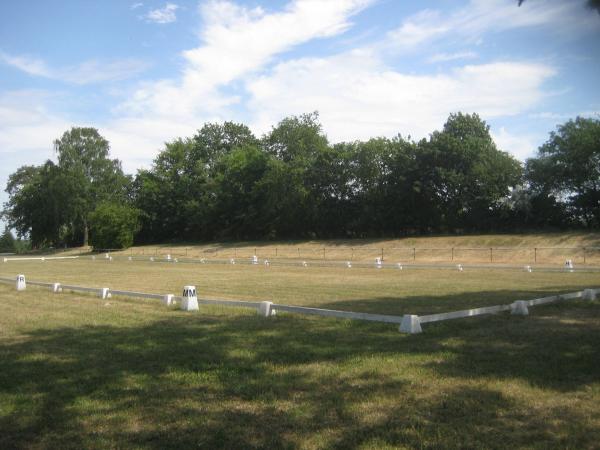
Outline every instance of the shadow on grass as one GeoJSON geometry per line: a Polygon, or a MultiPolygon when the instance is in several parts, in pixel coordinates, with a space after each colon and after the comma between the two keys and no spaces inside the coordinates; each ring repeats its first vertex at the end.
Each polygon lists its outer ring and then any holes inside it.
{"type": "Polygon", "coordinates": [[[0,409],[0,448],[89,448],[93,447],[184,448],[345,448],[398,446],[440,448],[546,447],[550,446],[591,447],[600,437],[584,412],[571,404],[548,408],[541,414],[483,381],[490,379],[526,383],[558,397],[600,381],[600,311],[596,303],[574,303],[572,308],[548,307],[528,318],[497,316],[427,326],[423,335],[403,336],[392,326],[284,316],[265,321],[253,316],[183,316],[175,311],[163,321],[127,326],[92,326],[38,330],[0,349],[0,409]]]}
{"type": "Polygon", "coordinates": [[[543,288],[518,290],[514,289],[467,292],[461,292],[454,294],[393,297],[389,296],[363,299],[339,300],[331,302],[320,302],[312,306],[328,309],[337,309],[347,311],[394,315],[415,314],[420,315],[441,313],[481,307],[508,304],[512,303],[517,300],[528,300],[532,299],[584,290],[590,286],[582,286],[578,288],[566,288],[562,286],[544,286],[543,288]]]}

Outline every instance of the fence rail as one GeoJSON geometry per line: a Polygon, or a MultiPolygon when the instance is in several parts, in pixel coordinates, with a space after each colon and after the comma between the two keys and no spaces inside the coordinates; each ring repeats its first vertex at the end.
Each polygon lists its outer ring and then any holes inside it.
{"type": "MultiPolygon", "coordinates": [[[[509,304],[498,305],[421,316],[408,314],[401,316],[388,315],[354,312],[288,305],[277,304],[270,302],[256,302],[214,299],[198,299],[199,304],[249,308],[256,309],[259,314],[263,314],[267,317],[279,311],[284,312],[356,320],[400,324],[400,331],[413,334],[421,332],[421,324],[471,317],[509,311],[514,314],[527,315],[527,306],[536,306],[560,301],[583,298],[593,301],[599,293],[600,289],[586,289],[586,290],[534,299],[530,300],[518,300],[509,304]]],[[[60,286],[61,290],[67,290],[99,293],[103,299],[111,294],[125,296],[159,299],[171,298],[181,301],[186,297],[174,297],[169,294],[155,294],[121,290],[112,290],[108,288],[96,288],[35,281],[27,281],[30,285],[54,288],[56,293],[61,291],[55,287],[60,286]]],[[[1,282],[16,282],[17,278],[0,277],[1,282]]]]}
{"type": "Polygon", "coordinates": [[[522,263],[562,262],[566,259],[570,259],[577,263],[600,263],[600,247],[596,246],[540,246],[536,247],[502,246],[470,247],[466,246],[438,247],[397,246],[387,247],[364,246],[344,247],[297,247],[289,246],[207,247],[203,248],[185,247],[165,247],[149,249],[139,248],[127,250],[113,249],[105,249],[97,252],[108,252],[125,254],[131,256],[153,256],[157,257],[169,255],[176,257],[202,257],[241,258],[256,255],[262,258],[299,259],[316,260],[339,260],[360,261],[378,257],[384,260],[401,258],[405,261],[434,261],[463,262],[467,261],[490,262],[505,262],[510,261],[522,263]]]}

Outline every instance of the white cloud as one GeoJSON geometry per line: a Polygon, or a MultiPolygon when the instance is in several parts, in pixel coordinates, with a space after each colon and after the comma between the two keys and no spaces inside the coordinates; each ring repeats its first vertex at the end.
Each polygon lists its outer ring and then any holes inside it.
{"type": "Polygon", "coordinates": [[[470,51],[464,51],[466,52],[446,53],[437,53],[428,58],[427,61],[430,63],[446,62],[467,59],[474,59],[478,57],[477,53],[470,51]]]}
{"type": "Polygon", "coordinates": [[[44,61],[38,58],[23,55],[19,56],[10,55],[4,52],[0,52],[0,62],[11,66],[31,75],[49,77],[51,73],[51,70],[44,61]]]}
{"type": "Polygon", "coordinates": [[[261,8],[251,9],[239,6],[227,1],[211,1],[200,6],[203,22],[200,47],[183,52],[184,66],[180,79],[171,79],[142,83],[130,97],[115,109],[114,113],[128,120],[137,119],[172,121],[176,123],[194,122],[196,127],[209,118],[231,118],[232,106],[241,102],[240,95],[222,92],[221,88],[243,77],[264,69],[275,57],[302,43],[339,34],[345,31],[350,25],[349,18],[370,4],[373,0],[341,0],[326,2],[311,0],[296,0],[288,4],[283,11],[267,13],[261,8]]]}
{"type": "Polygon", "coordinates": [[[451,111],[476,112],[485,118],[513,115],[526,111],[544,97],[541,84],[555,73],[551,67],[532,63],[505,62],[477,65],[468,65],[441,75],[411,75],[392,70],[384,65],[375,54],[367,52],[355,52],[328,58],[306,58],[279,64],[271,74],[258,77],[247,85],[251,93],[250,108],[255,118],[255,127],[266,132],[269,126],[287,115],[316,110],[320,112],[324,127],[333,141],[363,139],[378,135],[391,136],[399,132],[421,138],[440,127],[451,111]]]}
{"type": "Polygon", "coordinates": [[[133,3],[130,7],[131,10],[134,10],[139,8],[143,6],[143,3],[139,2],[135,3],[133,3]]]}
{"type": "Polygon", "coordinates": [[[491,130],[491,135],[499,149],[510,153],[518,159],[524,161],[528,158],[534,156],[538,148],[544,140],[546,136],[529,134],[518,134],[507,131],[505,127],[501,127],[498,132],[491,130]]]}
{"type": "Polygon", "coordinates": [[[163,9],[159,9],[151,10],[144,16],[147,21],[160,24],[174,23],[177,19],[176,14],[176,10],[179,9],[178,5],[171,3],[166,3],[163,9]]]}
{"type": "Polygon", "coordinates": [[[53,140],[60,136],[69,125],[68,121],[51,112],[45,105],[54,95],[44,91],[34,90],[8,91],[0,95],[0,153],[8,153],[25,152],[42,148],[51,150],[53,140]]]}
{"type": "Polygon", "coordinates": [[[62,68],[52,68],[41,59],[24,55],[13,56],[0,51],[0,61],[8,65],[18,69],[30,75],[52,79],[74,84],[82,85],[95,83],[117,81],[130,78],[144,71],[149,65],[142,61],[135,59],[129,59],[110,61],[89,60],[79,64],[62,68]]]}
{"type": "Polygon", "coordinates": [[[423,44],[441,40],[452,40],[478,42],[485,33],[505,31],[519,28],[548,26],[555,32],[577,35],[583,32],[600,29],[600,23],[595,15],[586,10],[582,1],[545,0],[528,1],[518,8],[514,2],[503,0],[471,0],[467,6],[445,15],[435,10],[425,10],[405,19],[400,27],[388,33],[388,48],[395,51],[409,51],[417,49],[423,44]]]}
{"type": "Polygon", "coordinates": [[[560,112],[562,113],[544,111],[544,112],[533,113],[528,115],[529,118],[546,120],[565,121],[576,118],[577,116],[587,118],[600,118],[600,110],[587,110],[589,111],[569,112],[560,112]]]}

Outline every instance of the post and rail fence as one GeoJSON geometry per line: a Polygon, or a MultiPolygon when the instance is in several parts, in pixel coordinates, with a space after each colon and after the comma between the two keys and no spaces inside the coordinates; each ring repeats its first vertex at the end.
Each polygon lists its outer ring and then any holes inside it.
{"type": "Polygon", "coordinates": [[[503,247],[499,246],[477,247],[463,247],[459,246],[447,247],[369,247],[365,246],[341,247],[259,246],[250,246],[180,247],[169,247],[131,248],[126,250],[120,249],[105,249],[93,251],[96,253],[110,253],[119,255],[138,256],[152,256],[157,257],[169,255],[182,258],[249,258],[255,255],[261,258],[273,258],[294,260],[350,261],[354,262],[369,261],[379,257],[382,261],[425,262],[467,262],[490,263],[562,263],[567,259],[576,264],[593,264],[600,265],[600,247],[594,246],[566,247],[503,247]]]}

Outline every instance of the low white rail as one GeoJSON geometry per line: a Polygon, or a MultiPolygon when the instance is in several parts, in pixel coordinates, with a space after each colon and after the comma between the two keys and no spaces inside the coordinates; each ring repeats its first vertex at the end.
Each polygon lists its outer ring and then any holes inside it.
{"type": "Polygon", "coordinates": [[[463,318],[487,314],[494,314],[500,312],[511,310],[511,304],[505,305],[498,305],[487,307],[476,308],[445,313],[432,314],[419,316],[420,323],[427,323],[453,319],[463,318]]]}
{"type": "MultiPolygon", "coordinates": [[[[216,299],[198,299],[198,304],[215,305],[256,309],[260,315],[267,317],[274,315],[279,311],[284,312],[348,319],[400,324],[400,331],[413,334],[421,332],[421,324],[483,315],[509,311],[513,314],[528,315],[527,307],[552,303],[560,301],[582,298],[593,301],[600,292],[599,288],[527,300],[519,300],[512,303],[443,313],[432,314],[419,316],[407,314],[400,316],[365,313],[277,304],[270,302],[258,302],[216,299]]],[[[49,287],[56,292],[64,290],[98,293],[103,299],[113,295],[163,300],[167,304],[171,304],[171,300],[183,301],[185,297],[176,297],[170,294],[155,294],[124,290],[112,290],[108,288],[99,288],[34,281],[27,281],[27,283],[34,286],[49,287]]],[[[0,282],[17,283],[17,277],[9,278],[0,276],[0,282]]]]}
{"type": "Polygon", "coordinates": [[[116,290],[110,289],[109,293],[113,296],[122,296],[140,298],[152,299],[156,299],[163,300],[165,295],[161,294],[157,294],[138,292],[134,291],[120,290],[116,290]]]}
{"type": "Polygon", "coordinates": [[[42,261],[61,260],[78,259],[81,257],[77,256],[73,256],[55,257],[50,256],[48,257],[5,257],[3,258],[3,262],[23,261],[30,261],[35,260],[42,261]]]}
{"type": "MultiPolygon", "coordinates": [[[[212,305],[216,305],[230,307],[240,307],[245,308],[258,309],[262,302],[241,301],[235,300],[214,299],[204,298],[198,298],[198,304],[212,305]]],[[[185,297],[178,296],[174,296],[173,299],[177,301],[182,301],[185,297]]]]}
{"type": "Polygon", "coordinates": [[[277,311],[313,315],[346,319],[360,320],[400,324],[402,321],[402,316],[383,315],[377,314],[353,312],[345,311],[316,308],[273,304],[271,309],[277,311]]]}

